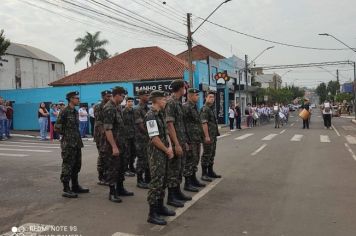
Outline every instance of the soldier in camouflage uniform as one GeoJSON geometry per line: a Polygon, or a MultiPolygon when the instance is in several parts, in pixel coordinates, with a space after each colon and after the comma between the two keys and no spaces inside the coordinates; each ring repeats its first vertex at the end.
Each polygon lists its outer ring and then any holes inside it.
{"type": "Polygon", "coordinates": [[[202,108],[200,116],[201,117],[201,121],[203,128],[204,135],[203,154],[201,159],[202,173],[202,180],[211,182],[213,180],[210,178],[221,178],[221,176],[216,174],[213,169],[214,161],[216,150],[217,137],[220,135],[218,130],[217,119],[214,112],[215,92],[209,91],[206,96],[206,102],[202,108]]]}
{"type": "Polygon", "coordinates": [[[135,144],[135,126],[134,111],[133,107],[134,103],[134,98],[129,96],[126,100],[126,106],[124,110],[123,111],[123,115],[125,126],[127,137],[127,157],[128,165],[126,171],[126,176],[134,177],[136,172],[134,166],[135,161],[136,157],[135,144]]]}
{"type": "Polygon", "coordinates": [[[78,182],[78,174],[81,168],[81,162],[82,156],[81,149],[83,145],[79,130],[79,116],[78,112],[75,108],[75,106],[79,105],[79,92],[70,92],[65,96],[69,103],[65,108],[61,110],[55,125],[55,130],[62,135],[61,144],[62,168],[61,176],[60,178],[63,184],[63,192],[62,196],[69,198],[76,198],[78,193],[88,193],[89,189],[81,187],[78,182]],[[70,180],[72,184],[72,188],[71,190],[69,184],[70,180]]]}
{"type": "Polygon", "coordinates": [[[118,196],[133,196],[133,192],[129,192],[123,187],[125,169],[127,165],[126,159],[127,141],[122,113],[120,105],[124,98],[127,92],[123,87],[115,87],[112,91],[112,97],[105,105],[103,111],[103,126],[105,130],[106,139],[105,146],[106,150],[105,157],[108,157],[108,172],[107,181],[108,181],[110,190],[109,195],[109,200],[118,203],[122,201],[118,196]]]}
{"type": "Polygon", "coordinates": [[[184,201],[192,200],[192,198],[183,194],[180,187],[182,180],[183,171],[185,163],[185,153],[187,149],[187,140],[184,122],[183,111],[181,100],[182,97],[185,93],[185,85],[183,80],[174,80],[171,84],[171,88],[172,94],[168,101],[165,109],[166,119],[169,135],[172,142],[173,149],[175,154],[174,158],[168,161],[168,178],[167,182],[168,188],[168,199],[167,204],[177,207],[184,207],[184,201]]]}
{"type": "Polygon", "coordinates": [[[161,91],[151,91],[152,108],[147,114],[145,118],[148,133],[150,140],[148,148],[149,162],[152,178],[150,184],[150,188],[147,199],[150,207],[149,215],[147,220],[149,223],[161,225],[166,225],[167,222],[159,216],[161,215],[166,216],[174,216],[175,212],[170,210],[162,204],[165,194],[165,188],[166,188],[168,161],[174,156],[167,130],[167,128],[164,116],[164,109],[166,102],[165,93],[161,91]]]}
{"type": "Polygon", "coordinates": [[[105,131],[103,127],[103,109],[105,104],[111,99],[112,93],[110,90],[106,90],[101,92],[102,99],[101,103],[96,105],[94,108],[95,123],[94,132],[94,140],[96,143],[99,155],[98,157],[97,164],[98,178],[99,180],[98,184],[101,185],[108,185],[106,182],[107,169],[107,165],[106,160],[107,162],[108,157],[105,157],[105,144],[106,140],[105,131]]]}
{"type": "Polygon", "coordinates": [[[145,189],[148,189],[148,184],[150,181],[150,173],[148,163],[147,148],[147,144],[149,140],[146,127],[144,122],[146,114],[149,110],[147,103],[148,103],[150,94],[148,90],[141,90],[138,92],[139,98],[139,102],[138,106],[134,109],[135,125],[135,133],[136,135],[135,139],[137,159],[136,169],[137,179],[137,187],[145,189]],[[145,173],[145,180],[144,182],[143,175],[145,173]]]}
{"type": "Polygon", "coordinates": [[[189,148],[187,152],[186,159],[186,164],[184,169],[183,174],[186,179],[185,184],[185,189],[189,189],[193,190],[197,187],[205,187],[205,185],[199,182],[196,177],[196,172],[198,171],[198,167],[200,158],[200,153],[201,145],[203,141],[203,132],[200,118],[200,114],[197,107],[197,104],[199,100],[199,90],[192,88],[188,89],[188,101],[183,105],[184,117],[184,122],[186,127],[187,137],[189,148]]]}

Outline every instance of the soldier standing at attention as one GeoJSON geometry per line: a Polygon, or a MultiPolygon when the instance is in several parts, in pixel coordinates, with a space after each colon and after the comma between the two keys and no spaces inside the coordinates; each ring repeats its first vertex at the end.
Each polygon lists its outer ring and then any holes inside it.
{"type": "Polygon", "coordinates": [[[205,187],[206,185],[198,181],[196,177],[196,172],[198,171],[198,167],[200,159],[200,153],[201,145],[203,141],[203,132],[201,123],[200,116],[197,106],[199,99],[199,90],[192,88],[188,89],[188,101],[183,105],[184,115],[184,120],[186,129],[189,148],[186,158],[186,163],[183,174],[186,179],[184,189],[188,191],[192,191],[195,192],[199,191],[196,187],[205,187]]]}
{"type": "Polygon", "coordinates": [[[180,185],[182,181],[183,170],[185,165],[185,153],[187,149],[187,140],[185,127],[183,113],[183,107],[181,101],[182,96],[185,94],[185,85],[183,80],[179,79],[180,80],[174,80],[171,84],[171,88],[172,94],[168,101],[165,109],[166,119],[168,130],[169,135],[171,140],[175,156],[174,158],[168,161],[168,174],[167,178],[168,192],[168,199],[167,204],[176,207],[184,207],[184,202],[192,199],[192,198],[183,194],[180,188],[180,185]]]}
{"type": "Polygon", "coordinates": [[[221,176],[216,174],[213,169],[215,153],[216,153],[216,148],[217,138],[219,135],[217,120],[214,112],[215,92],[209,91],[206,96],[206,101],[203,107],[202,107],[200,116],[204,134],[203,153],[201,160],[202,170],[202,180],[211,182],[213,180],[209,178],[221,178],[221,176]]]}
{"type": "Polygon", "coordinates": [[[124,110],[123,111],[123,115],[127,137],[127,158],[128,166],[125,168],[127,169],[126,173],[127,176],[134,177],[136,172],[134,166],[136,156],[135,147],[135,126],[134,111],[133,107],[134,103],[134,98],[129,96],[126,100],[126,106],[124,110]]]}
{"type": "Polygon", "coordinates": [[[60,179],[63,184],[63,192],[62,196],[69,198],[76,198],[78,197],[77,193],[88,193],[89,189],[81,187],[78,182],[78,174],[81,168],[81,162],[82,156],[81,149],[83,145],[81,137],[79,130],[79,116],[78,112],[75,108],[75,106],[79,105],[79,92],[70,92],[65,96],[68,101],[68,106],[61,110],[56,122],[55,126],[55,130],[62,135],[61,143],[62,169],[61,175],[60,179]],[[69,185],[70,179],[72,184],[72,190],[69,185]]]}
{"type": "Polygon", "coordinates": [[[95,123],[94,132],[94,140],[96,144],[98,151],[99,157],[98,155],[97,165],[98,177],[99,181],[98,184],[101,185],[107,185],[106,181],[107,173],[107,157],[105,157],[105,144],[106,140],[105,131],[103,127],[103,109],[105,104],[111,99],[112,93],[110,90],[106,90],[101,92],[102,100],[100,104],[97,104],[94,108],[95,123]]]}
{"type": "Polygon", "coordinates": [[[137,158],[136,170],[137,178],[137,187],[145,189],[148,189],[148,185],[150,181],[151,177],[150,176],[150,172],[148,164],[147,145],[149,141],[149,136],[148,138],[147,130],[144,123],[146,114],[149,110],[147,103],[148,103],[150,94],[148,90],[141,90],[138,92],[139,98],[139,102],[138,106],[134,109],[135,127],[135,132],[136,136],[135,143],[137,158]],[[143,178],[143,174],[145,174],[145,182],[143,178]]]}
{"type": "Polygon", "coordinates": [[[150,140],[148,148],[149,162],[152,178],[150,184],[150,188],[147,199],[150,207],[149,211],[148,222],[154,224],[161,225],[165,225],[168,223],[159,216],[174,216],[175,212],[169,209],[163,205],[167,178],[167,173],[168,161],[172,159],[174,156],[164,116],[164,110],[166,103],[165,93],[161,91],[152,91],[150,97],[152,101],[152,108],[147,114],[145,119],[148,133],[150,140]]]}
{"type": "Polygon", "coordinates": [[[108,181],[110,190],[109,195],[109,200],[118,203],[123,201],[117,196],[133,196],[134,194],[126,190],[123,185],[124,177],[125,170],[127,165],[125,153],[127,149],[127,138],[125,132],[125,128],[122,113],[120,106],[127,92],[123,87],[115,87],[112,91],[112,97],[105,105],[103,111],[103,126],[105,130],[106,142],[106,150],[105,157],[108,157],[108,172],[107,181],[108,181]]]}

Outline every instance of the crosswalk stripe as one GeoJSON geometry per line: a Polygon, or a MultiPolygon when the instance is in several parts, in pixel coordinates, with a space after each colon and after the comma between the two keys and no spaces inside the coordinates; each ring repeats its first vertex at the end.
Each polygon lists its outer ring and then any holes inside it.
{"type": "Polygon", "coordinates": [[[331,142],[329,136],[325,135],[320,135],[320,142],[325,143],[330,143],[331,142]]]}
{"type": "Polygon", "coordinates": [[[0,147],[13,147],[26,148],[30,148],[34,147],[38,148],[51,149],[59,149],[60,147],[44,146],[33,146],[21,145],[5,144],[0,144],[0,147]]]}
{"type": "Polygon", "coordinates": [[[279,134],[270,134],[268,135],[261,140],[267,141],[270,141],[271,140],[279,134]]]}
{"type": "Polygon", "coordinates": [[[304,135],[297,134],[295,135],[294,135],[290,141],[297,141],[295,142],[301,141],[304,135]]]}
{"type": "Polygon", "coordinates": [[[22,154],[14,154],[4,153],[0,153],[0,156],[15,157],[25,157],[30,155],[22,154]]]}
{"type": "Polygon", "coordinates": [[[57,146],[57,147],[61,144],[57,143],[59,144],[44,143],[46,142],[41,143],[37,142],[26,142],[10,141],[5,141],[1,143],[8,144],[6,143],[13,144],[24,144],[39,145],[44,145],[53,146],[57,146]]]}
{"type": "Polygon", "coordinates": [[[237,140],[242,140],[247,138],[255,134],[252,133],[249,133],[245,134],[234,139],[237,140]]]}
{"type": "Polygon", "coordinates": [[[348,143],[351,144],[356,144],[356,138],[350,135],[348,135],[345,137],[348,143]]]}
{"type": "Polygon", "coordinates": [[[45,153],[49,153],[53,151],[47,150],[40,150],[24,149],[20,149],[4,148],[0,148],[1,151],[13,151],[28,152],[32,152],[45,153]]]}

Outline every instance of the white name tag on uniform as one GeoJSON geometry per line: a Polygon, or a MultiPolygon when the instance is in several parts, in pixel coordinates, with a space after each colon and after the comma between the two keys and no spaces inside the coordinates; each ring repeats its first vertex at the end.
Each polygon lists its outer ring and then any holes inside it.
{"type": "Polygon", "coordinates": [[[158,126],[156,120],[150,120],[146,122],[147,129],[149,137],[151,137],[158,136],[159,134],[158,126]]]}

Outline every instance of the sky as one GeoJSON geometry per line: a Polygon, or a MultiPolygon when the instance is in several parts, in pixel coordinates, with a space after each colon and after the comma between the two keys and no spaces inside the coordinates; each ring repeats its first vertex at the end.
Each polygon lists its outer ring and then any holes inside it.
{"type": "MultiPolygon", "coordinates": [[[[74,60],[76,53],[72,50],[76,47],[75,39],[84,36],[86,32],[94,33],[101,30],[101,39],[107,39],[110,43],[105,47],[111,55],[124,52],[132,48],[152,46],[158,46],[176,55],[188,48],[183,40],[170,39],[166,37],[159,37],[133,30],[128,30],[123,26],[87,17],[82,14],[70,13],[59,7],[65,5],[59,0],[47,0],[59,5],[54,7],[42,2],[45,0],[0,0],[0,12],[1,18],[0,29],[4,29],[6,37],[13,42],[25,44],[41,49],[55,56],[64,62],[66,69],[70,74],[86,68],[87,64],[87,59],[75,64],[74,60]],[[37,8],[27,3],[43,7],[37,8]]],[[[210,19],[211,21],[235,30],[270,40],[310,47],[327,48],[346,48],[331,37],[319,36],[318,33],[330,33],[352,47],[356,47],[356,23],[355,19],[356,0],[297,0],[233,0],[220,7],[210,19]]],[[[245,54],[249,56],[250,60],[254,58],[267,47],[274,46],[274,48],[267,51],[255,61],[256,66],[295,64],[350,60],[356,62],[356,53],[350,50],[328,51],[302,49],[284,46],[258,40],[223,29],[206,22],[193,35],[195,42],[203,45],[227,57],[235,55],[243,59],[245,54]]],[[[165,4],[159,0],[110,0],[134,12],[138,15],[146,17],[160,24],[181,34],[186,35],[186,13],[192,13],[193,31],[201,22],[200,17],[205,19],[223,0],[164,0],[165,4]]],[[[315,87],[321,82],[326,82],[336,79],[336,69],[340,71],[340,82],[346,82],[353,78],[353,67],[345,65],[340,66],[289,69],[265,71],[265,73],[277,73],[282,75],[283,84],[310,87],[315,87]]],[[[74,0],[83,6],[90,7],[95,10],[101,10],[91,4],[86,0],[74,0]]],[[[112,16],[118,17],[117,12],[106,12],[112,16]]],[[[107,0],[95,0],[105,4],[107,0]]]]}

